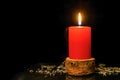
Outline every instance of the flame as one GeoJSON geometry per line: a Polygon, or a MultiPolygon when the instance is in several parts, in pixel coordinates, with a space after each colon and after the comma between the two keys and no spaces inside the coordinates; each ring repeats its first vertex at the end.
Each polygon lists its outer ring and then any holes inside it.
{"type": "Polygon", "coordinates": [[[80,26],[82,22],[82,17],[79,11],[78,16],[78,25],[80,26]]]}

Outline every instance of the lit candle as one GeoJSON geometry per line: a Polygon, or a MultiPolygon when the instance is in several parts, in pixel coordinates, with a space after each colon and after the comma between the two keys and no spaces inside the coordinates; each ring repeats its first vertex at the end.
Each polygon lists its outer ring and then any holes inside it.
{"type": "Polygon", "coordinates": [[[72,26],[68,27],[68,48],[69,58],[72,59],[90,59],[91,57],[91,27],[87,26],[81,26],[82,18],[81,14],[79,12],[78,17],[78,25],[80,26],[72,26]]]}

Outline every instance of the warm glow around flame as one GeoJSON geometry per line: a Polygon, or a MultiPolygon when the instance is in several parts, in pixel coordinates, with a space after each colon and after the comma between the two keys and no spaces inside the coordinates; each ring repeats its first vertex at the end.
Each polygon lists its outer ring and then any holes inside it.
{"type": "Polygon", "coordinates": [[[78,25],[80,26],[82,21],[82,17],[79,11],[78,16],[78,25]]]}

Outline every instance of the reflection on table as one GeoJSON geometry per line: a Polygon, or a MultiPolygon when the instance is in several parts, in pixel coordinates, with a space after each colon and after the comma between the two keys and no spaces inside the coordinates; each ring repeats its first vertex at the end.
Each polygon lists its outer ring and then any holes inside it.
{"type": "Polygon", "coordinates": [[[66,80],[96,80],[95,77],[95,75],[93,73],[92,75],[82,76],[76,76],[66,75],[66,80]]]}

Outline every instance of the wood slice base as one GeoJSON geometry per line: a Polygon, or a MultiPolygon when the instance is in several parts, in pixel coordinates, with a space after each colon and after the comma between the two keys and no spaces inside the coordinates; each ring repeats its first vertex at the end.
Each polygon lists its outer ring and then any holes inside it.
{"type": "Polygon", "coordinates": [[[67,74],[71,75],[78,76],[88,75],[94,73],[95,69],[95,58],[86,59],[82,60],[70,59],[68,56],[65,61],[65,65],[67,74]]]}

